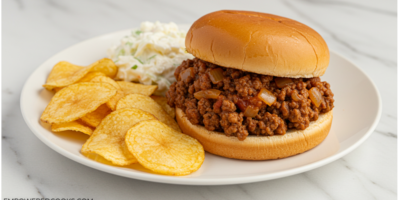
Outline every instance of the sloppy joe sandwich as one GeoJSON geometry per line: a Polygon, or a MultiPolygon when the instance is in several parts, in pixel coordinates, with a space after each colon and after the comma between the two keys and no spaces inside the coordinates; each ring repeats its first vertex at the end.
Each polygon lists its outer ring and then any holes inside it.
{"type": "Polygon", "coordinates": [[[197,139],[203,146],[205,150],[213,154],[236,159],[255,160],[265,160],[282,158],[298,154],[313,148],[322,142],[328,134],[332,123],[332,110],[334,106],[333,94],[328,83],[320,79],[329,65],[329,51],[326,43],[318,33],[309,27],[294,20],[270,14],[246,11],[223,10],[207,14],[196,21],[191,27],[186,36],[185,43],[187,52],[191,53],[195,58],[186,60],[177,68],[174,74],[177,81],[171,85],[166,95],[169,105],[176,108],[176,118],[183,132],[197,139]]]}

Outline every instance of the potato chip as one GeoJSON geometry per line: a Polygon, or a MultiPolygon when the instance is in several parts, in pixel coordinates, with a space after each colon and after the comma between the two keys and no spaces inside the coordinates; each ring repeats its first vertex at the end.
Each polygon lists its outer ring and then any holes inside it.
{"type": "Polygon", "coordinates": [[[101,72],[107,76],[107,77],[114,78],[116,75],[118,71],[118,69],[114,62],[110,59],[108,58],[104,58],[100,60],[98,60],[96,65],[94,65],[93,69],[90,71],[95,72],[101,72]]]}
{"type": "MultiPolygon", "coordinates": [[[[83,153],[83,155],[90,159],[100,163],[112,166],[119,166],[114,164],[110,161],[109,161],[103,157],[95,153],[83,153]]],[[[137,171],[140,171],[153,174],[158,174],[144,167],[137,162],[129,165],[126,165],[123,167],[133,169],[137,171]]]]}
{"type": "Polygon", "coordinates": [[[89,72],[89,73],[84,76],[84,77],[77,81],[78,82],[89,82],[94,78],[100,76],[107,76],[104,73],[100,72],[89,72]]]}
{"type": "Polygon", "coordinates": [[[135,124],[143,120],[154,119],[156,118],[149,113],[143,111],[139,109],[128,108],[126,109],[122,109],[115,111],[108,115],[102,120],[100,124],[95,130],[91,136],[86,142],[83,146],[81,152],[85,155],[89,153],[95,153],[101,156],[110,161],[114,164],[119,166],[123,166],[131,164],[137,162],[134,156],[130,153],[125,144],[125,136],[128,130],[135,124]]]}
{"type": "Polygon", "coordinates": [[[116,106],[119,100],[124,97],[124,93],[123,92],[118,90],[115,96],[112,98],[106,103],[109,108],[114,111],[116,110],[116,106]]]}
{"type": "Polygon", "coordinates": [[[93,80],[92,78],[90,82],[105,82],[110,84],[116,88],[116,89],[121,90],[120,86],[112,79],[108,77],[104,76],[96,76],[98,77],[94,77],[93,80]]]}
{"type": "Polygon", "coordinates": [[[78,120],[77,121],[67,122],[66,123],[54,124],[51,126],[51,130],[54,132],[68,131],[68,130],[81,132],[85,134],[90,135],[93,133],[93,129],[89,127],[84,125],[83,123],[78,120]]]}
{"type": "Polygon", "coordinates": [[[56,87],[64,87],[74,83],[85,76],[91,69],[90,67],[85,67],[74,65],[70,63],[65,61],[61,61],[54,66],[47,79],[46,84],[43,85],[46,89],[51,90],[56,87]]]}
{"type": "Polygon", "coordinates": [[[198,170],[204,161],[205,153],[201,144],[195,139],[189,136],[179,132],[169,127],[163,123],[157,120],[147,120],[138,123],[135,125],[127,132],[125,142],[129,150],[139,162],[142,165],[146,168],[158,173],[170,175],[186,175],[198,170]]]}
{"type": "Polygon", "coordinates": [[[159,104],[163,109],[164,110],[173,118],[175,118],[175,108],[170,107],[167,103],[167,101],[166,97],[160,96],[156,96],[152,95],[151,98],[159,104]]]}
{"type": "Polygon", "coordinates": [[[149,96],[154,93],[154,92],[157,88],[157,86],[155,85],[146,85],[138,84],[130,82],[122,81],[117,81],[118,84],[121,88],[125,95],[132,94],[142,94],[148,96],[149,96]]]}
{"type": "Polygon", "coordinates": [[[117,91],[114,86],[107,83],[84,82],[71,85],[61,90],[54,95],[50,102],[45,109],[40,118],[42,122],[53,124],[56,124],[74,121],[97,109],[101,105],[105,103],[115,95],[117,91]]]}
{"type": "Polygon", "coordinates": [[[97,162],[102,163],[108,165],[115,166],[112,162],[107,160],[103,157],[95,153],[81,153],[88,158],[97,162]]]}
{"type": "Polygon", "coordinates": [[[85,115],[81,119],[84,123],[92,127],[97,127],[100,123],[107,115],[111,113],[111,109],[105,104],[103,104],[94,111],[85,115]]]}
{"type": "Polygon", "coordinates": [[[57,87],[53,88],[53,91],[57,92],[64,88],[65,87],[57,87]]]}
{"type": "Polygon", "coordinates": [[[106,104],[110,109],[114,111],[115,109],[116,111],[116,106],[118,101],[122,98],[124,97],[124,93],[122,91],[118,90],[115,96],[110,99],[106,104]]]}
{"type": "Polygon", "coordinates": [[[119,85],[112,79],[108,77],[100,76],[99,76],[92,79],[91,82],[104,82],[109,83],[115,87],[118,90],[115,96],[114,96],[107,102],[107,106],[113,110],[115,110],[116,105],[119,100],[124,96],[124,94],[121,89],[119,85]]]}
{"type": "Polygon", "coordinates": [[[121,99],[120,100],[117,104],[116,109],[131,108],[136,108],[141,109],[154,115],[156,118],[170,127],[176,130],[181,132],[181,130],[179,126],[176,121],[163,110],[161,106],[154,101],[151,97],[140,94],[130,94],[121,99]]]}
{"type": "Polygon", "coordinates": [[[42,86],[49,90],[53,90],[53,88],[60,87],[64,87],[72,84],[77,82],[82,79],[90,72],[100,72],[112,78],[114,78],[117,72],[117,68],[115,64],[109,58],[104,58],[86,67],[78,66],[65,61],[60,62],[55,65],[50,73],[48,78],[46,82],[47,83],[42,86]]]}

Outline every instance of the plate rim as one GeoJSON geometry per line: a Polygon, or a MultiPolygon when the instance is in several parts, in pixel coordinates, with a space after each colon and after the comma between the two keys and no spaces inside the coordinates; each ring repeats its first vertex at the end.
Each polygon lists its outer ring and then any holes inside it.
{"type": "MultiPolygon", "coordinates": [[[[346,155],[362,144],[374,131],[378,124],[382,114],[382,101],[381,96],[377,87],[370,77],[353,62],[337,52],[330,50],[330,53],[335,55],[345,60],[354,66],[370,82],[378,100],[378,111],[372,124],[370,127],[362,137],[348,148],[340,152],[333,155],[312,163],[284,171],[267,174],[244,176],[246,177],[220,178],[199,179],[179,177],[140,173],[120,170],[119,167],[106,165],[74,154],[59,147],[45,138],[38,130],[34,129],[27,118],[27,115],[23,101],[27,89],[27,85],[42,66],[56,56],[83,43],[120,33],[129,31],[133,29],[126,29],[97,36],[80,42],[60,51],[49,58],[33,71],[29,77],[25,82],[21,91],[20,102],[21,113],[26,124],[36,137],[53,150],[62,155],[85,166],[108,173],[120,176],[139,180],[180,185],[228,185],[248,183],[270,180],[281,178],[305,172],[322,166],[330,163],[346,155]]],[[[182,24],[177,26],[186,26],[182,24]]]]}

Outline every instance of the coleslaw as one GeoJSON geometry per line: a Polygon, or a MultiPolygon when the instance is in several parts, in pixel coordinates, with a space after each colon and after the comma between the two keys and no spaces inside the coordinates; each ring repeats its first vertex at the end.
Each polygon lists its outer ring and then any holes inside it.
{"type": "Polygon", "coordinates": [[[108,50],[108,57],[113,60],[119,69],[116,79],[127,81],[139,82],[146,85],[158,85],[158,88],[155,94],[163,96],[169,87],[175,80],[174,74],[176,67],[180,65],[184,59],[193,59],[192,55],[186,52],[185,47],[185,42],[186,32],[178,29],[178,26],[174,23],[161,23],[157,21],[156,23],[148,22],[141,23],[140,29],[131,30],[131,34],[126,36],[121,39],[119,44],[112,47],[108,50]]]}

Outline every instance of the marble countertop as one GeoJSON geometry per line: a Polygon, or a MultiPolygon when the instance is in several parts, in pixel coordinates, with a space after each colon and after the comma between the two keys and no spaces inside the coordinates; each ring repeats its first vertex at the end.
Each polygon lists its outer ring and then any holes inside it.
{"type": "Polygon", "coordinates": [[[121,1],[103,0],[99,1],[79,0],[60,1],[50,0],[4,0],[2,4],[3,18],[2,35],[2,198],[9,198],[92,198],[96,200],[105,199],[307,199],[364,199],[396,199],[397,195],[397,55],[397,5],[395,0],[382,1],[362,0],[346,1],[342,0],[254,1],[214,1],[210,0],[196,1],[121,1]],[[21,114],[19,100],[23,84],[32,72],[42,63],[56,53],[72,45],[101,34],[137,27],[142,21],[150,21],[175,22],[179,24],[190,24],[204,14],[221,9],[232,9],[251,10],[271,13],[295,19],[312,27],[323,36],[331,50],[338,52],[359,66],[376,84],[382,97],[383,109],[381,120],[370,138],[352,152],[340,159],[327,165],[301,174],[279,179],[247,184],[220,186],[188,186],[161,184],[125,178],[95,170],[75,162],[55,152],[39,140],[26,125],[21,114]]]}

